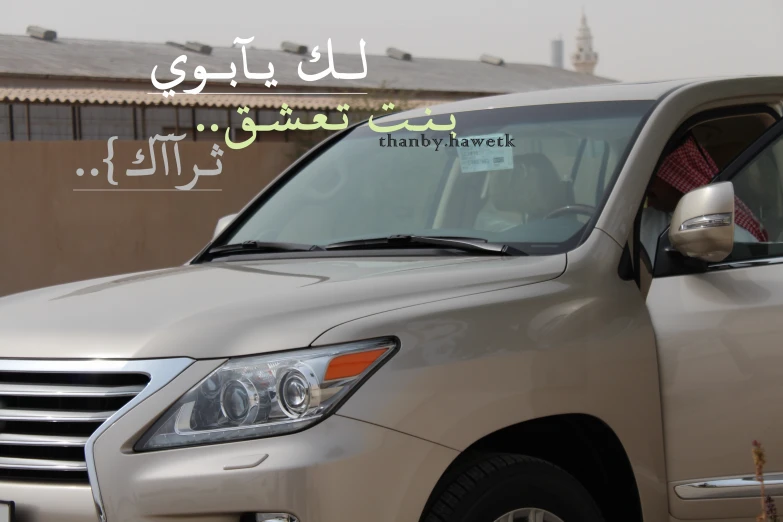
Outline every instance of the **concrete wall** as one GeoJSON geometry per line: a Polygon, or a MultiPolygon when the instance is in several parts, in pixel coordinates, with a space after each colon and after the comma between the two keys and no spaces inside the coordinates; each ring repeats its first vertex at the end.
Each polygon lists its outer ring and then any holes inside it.
{"type": "Polygon", "coordinates": [[[182,174],[178,176],[172,144],[167,144],[169,175],[164,174],[162,143],[155,144],[156,170],[152,175],[130,177],[125,174],[128,168],[150,167],[149,144],[145,141],[115,141],[113,162],[116,187],[109,184],[107,176],[107,141],[0,142],[0,296],[59,283],[184,264],[210,240],[217,218],[239,210],[302,152],[295,143],[259,143],[242,150],[231,150],[219,141],[179,142],[178,147],[182,174]],[[194,179],[194,164],[203,170],[216,168],[216,158],[210,155],[215,142],[223,149],[221,174],[210,177],[201,176],[191,191],[175,190],[194,179]],[[143,162],[133,166],[138,149],[145,157],[143,162]],[[98,176],[90,175],[93,168],[98,168],[98,176]],[[76,175],[79,168],[85,170],[82,176],[76,175]]]}

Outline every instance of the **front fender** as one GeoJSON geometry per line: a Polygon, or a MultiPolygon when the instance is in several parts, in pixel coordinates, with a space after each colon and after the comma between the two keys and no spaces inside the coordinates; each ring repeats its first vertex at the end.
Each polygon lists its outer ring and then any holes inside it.
{"type": "Polygon", "coordinates": [[[505,427],[538,418],[571,413],[587,414],[602,420],[617,434],[633,466],[647,520],[657,520],[667,512],[658,370],[655,338],[647,309],[635,283],[621,280],[617,271],[621,250],[605,233],[596,229],[587,242],[569,255],[567,271],[558,279],[413,306],[359,319],[334,328],[315,340],[315,346],[395,334],[401,341],[401,349],[341,407],[338,414],[377,424],[461,451],[480,439],[505,427]]]}

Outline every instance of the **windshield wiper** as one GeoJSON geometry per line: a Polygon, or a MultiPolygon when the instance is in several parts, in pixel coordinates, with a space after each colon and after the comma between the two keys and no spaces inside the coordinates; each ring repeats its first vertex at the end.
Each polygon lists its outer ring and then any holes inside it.
{"type": "Polygon", "coordinates": [[[296,252],[304,252],[318,250],[323,250],[323,248],[316,245],[311,245],[292,243],[250,241],[246,241],[242,243],[231,244],[213,247],[205,253],[209,258],[237,255],[263,253],[296,252]]]}
{"type": "Polygon", "coordinates": [[[489,243],[484,239],[478,238],[464,238],[440,236],[393,235],[391,236],[340,242],[327,245],[323,249],[328,250],[362,250],[382,248],[442,247],[477,253],[504,255],[526,256],[528,254],[514,247],[505,244],[489,243]]]}

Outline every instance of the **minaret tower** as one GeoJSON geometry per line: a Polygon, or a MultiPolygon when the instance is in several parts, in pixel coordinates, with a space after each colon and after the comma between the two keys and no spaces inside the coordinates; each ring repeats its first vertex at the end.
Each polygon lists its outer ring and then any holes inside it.
{"type": "Polygon", "coordinates": [[[583,10],[581,18],[581,23],[576,40],[577,46],[577,52],[573,53],[572,58],[572,62],[574,69],[578,72],[589,74],[593,74],[595,68],[598,60],[598,54],[593,49],[593,38],[583,10]]]}

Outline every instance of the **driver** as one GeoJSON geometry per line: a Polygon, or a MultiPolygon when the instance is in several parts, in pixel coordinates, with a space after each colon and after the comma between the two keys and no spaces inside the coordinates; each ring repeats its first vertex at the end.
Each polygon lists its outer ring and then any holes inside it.
{"type": "MultiPolygon", "coordinates": [[[[655,259],[658,240],[661,233],[669,226],[672,215],[681,196],[689,191],[708,184],[720,170],[712,158],[697,142],[693,135],[689,134],[681,145],[668,155],[651,181],[647,194],[646,205],[642,214],[640,234],[640,241],[651,261],[655,259]]],[[[735,241],[740,242],[756,242],[768,240],[767,233],[748,207],[735,196],[735,241]]]]}

